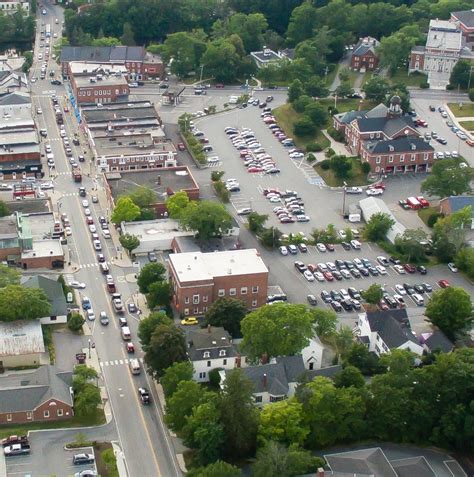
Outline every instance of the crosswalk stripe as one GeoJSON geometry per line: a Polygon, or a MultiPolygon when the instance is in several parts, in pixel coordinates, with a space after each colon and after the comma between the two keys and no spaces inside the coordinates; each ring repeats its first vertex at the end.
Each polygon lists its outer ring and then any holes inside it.
{"type": "Polygon", "coordinates": [[[119,360],[119,364],[123,365],[123,363],[124,365],[123,360],[119,360]]]}
{"type": "Polygon", "coordinates": [[[119,364],[119,361],[117,360],[115,360],[114,364],[117,365],[119,364]]]}

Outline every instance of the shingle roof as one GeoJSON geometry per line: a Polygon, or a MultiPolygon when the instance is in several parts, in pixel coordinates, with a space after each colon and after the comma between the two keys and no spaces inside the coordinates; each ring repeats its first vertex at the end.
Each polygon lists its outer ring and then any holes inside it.
{"type": "Polygon", "coordinates": [[[14,92],[8,93],[0,97],[0,106],[6,106],[22,104],[31,104],[31,97],[26,93],[16,91],[14,92]]]}
{"type": "Polygon", "coordinates": [[[378,45],[379,43],[376,39],[372,38],[361,38],[355,47],[352,54],[353,55],[363,56],[369,52],[372,52],[375,56],[375,49],[378,45]]]}
{"type": "Polygon", "coordinates": [[[407,458],[405,459],[393,460],[390,462],[399,477],[436,477],[436,474],[423,456],[418,456],[416,457],[407,458]]]}
{"type": "Polygon", "coordinates": [[[284,368],[286,377],[288,382],[297,382],[300,377],[305,373],[305,369],[303,360],[301,355],[294,356],[284,356],[276,358],[277,363],[281,363],[284,368]]]}
{"type": "Polygon", "coordinates": [[[409,320],[405,309],[394,309],[385,311],[367,312],[367,319],[372,332],[377,332],[384,342],[390,349],[399,347],[400,346],[408,341],[411,341],[417,344],[419,344],[411,331],[409,320]]]}
{"type": "Polygon", "coordinates": [[[367,117],[357,118],[357,122],[359,130],[364,133],[375,132],[384,132],[389,137],[393,137],[395,134],[408,127],[413,129],[413,122],[411,117],[403,117],[395,118],[379,117],[373,118],[367,117]]]}
{"type": "Polygon", "coordinates": [[[68,308],[61,284],[56,280],[51,279],[41,275],[34,276],[26,277],[22,280],[22,285],[29,288],[39,288],[43,290],[47,296],[48,300],[51,305],[51,309],[50,316],[58,316],[67,315],[67,308],[68,308]]]}
{"type": "Polygon", "coordinates": [[[336,114],[335,116],[340,122],[344,124],[348,124],[352,122],[355,119],[364,117],[366,113],[366,111],[359,111],[353,110],[348,112],[336,114]]]}
{"type": "Polygon", "coordinates": [[[234,345],[232,344],[230,334],[221,327],[210,327],[210,329],[193,330],[187,332],[188,351],[188,355],[191,361],[198,361],[206,359],[216,359],[220,357],[233,357],[239,355],[234,345]],[[220,351],[225,350],[225,356],[220,356],[220,351]],[[209,356],[205,358],[204,356],[204,352],[209,352],[209,356]]]}
{"type": "Polygon", "coordinates": [[[453,343],[451,342],[441,330],[435,330],[428,339],[424,340],[426,345],[431,351],[439,350],[445,353],[451,352],[454,347],[453,343]]]}
{"type": "Polygon", "coordinates": [[[362,147],[375,154],[381,154],[393,152],[394,153],[405,153],[425,151],[428,152],[434,151],[434,148],[422,138],[412,137],[402,137],[397,139],[384,141],[365,142],[362,147]]]}
{"type": "Polygon", "coordinates": [[[268,364],[264,365],[247,367],[242,369],[246,377],[246,378],[250,380],[254,386],[254,393],[262,393],[267,392],[271,395],[276,396],[286,395],[289,390],[289,382],[286,375],[284,363],[275,363],[273,364],[268,364]]]}
{"type": "Polygon", "coordinates": [[[370,110],[366,112],[366,117],[369,118],[374,118],[381,117],[385,118],[387,116],[388,110],[387,106],[382,103],[379,103],[379,104],[370,110]]]}
{"type": "Polygon", "coordinates": [[[322,368],[314,370],[309,370],[307,371],[307,375],[310,379],[314,379],[316,377],[320,376],[330,378],[332,379],[335,375],[343,369],[341,365],[334,365],[324,368],[322,368]]]}
{"type": "Polygon", "coordinates": [[[467,11],[463,11],[453,12],[450,14],[462,23],[467,27],[469,28],[473,28],[474,26],[474,10],[465,10],[467,11]]]}
{"type": "Polygon", "coordinates": [[[27,411],[31,411],[49,399],[56,399],[72,406],[73,402],[70,392],[70,388],[72,381],[72,372],[62,372],[55,367],[50,365],[46,365],[28,373],[14,374],[4,377],[0,377],[0,413],[27,411]]]}
{"type": "Polygon", "coordinates": [[[450,196],[449,199],[450,207],[452,212],[455,212],[464,208],[465,207],[470,206],[472,207],[473,217],[474,215],[474,196],[450,196]]]}
{"type": "Polygon", "coordinates": [[[100,47],[82,46],[78,47],[70,46],[66,46],[62,48],[61,55],[61,62],[82,61],[91,61],[104,63],[108,62],[131,61],[143,61],[145,55],[145,51],[143,47],[130,47],[126,46],[104,47],[100,47]]]}
{"type": "Polygon", "coordinates": [[[370,449],[364,449],[337,454],[326,455],[324,456],[329,466],[333,472],[347,473],[351,475],[378,477],[397,477],[396,473],[383,452],[380,448],[374,448],[370,449]]]}

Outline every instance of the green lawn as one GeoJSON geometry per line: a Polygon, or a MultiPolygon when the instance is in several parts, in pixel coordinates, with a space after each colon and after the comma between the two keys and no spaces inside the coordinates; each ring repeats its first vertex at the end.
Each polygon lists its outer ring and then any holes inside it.
{"type": "Polygon", "coordinates": [[[299,137],[294,135],[293,128],[294,123],[302,117],[302,114],[295,112],[291,104],[287,103],[277,108],[272,111],[280,127],[288,136],[293,138],[295,143],[299,147],[304,148],[308,143],[317,142],[324,148],[329,147],[330,141],[323,135],[321,131],[317,131],[314,136],[299,137]]]}
{"type": "MultiPolygon", "coordinates": [[[[367,100],[355,99],[349,98],[344,99],[338,99],[336,106],[339,113],[359,109],[359,104],[362,110],[367,110],[376,107],[377,103],[367,100]]],[[[335,102],[333,98],[320,99],[320,103],[327,107],[334,106],[335,102]]],[[[330,122],[332,125],[332,120],[330,122]]]]}
{"type": "Polygon", "coordinates": [[[474,121],[466,121],[458,123],[462,126],[462,127],[468,131],[473,132],[474,130],[474,121]]]}
{"type": "Polygon", "coordinates": [[[418,211],[418,215],[423,222],[427,225],[428,225],[428,220],[431,215],[439,212],[439,208],[431,206],[426,208],[420,209],[418,211]]]}
{"type": "Polygon", "coordinates": [[[21,435],[26,433],[31,430],[54,429],[84,427],[103,425],[106,421],[104,413],[102,409],[97,409],[94,415],[87,418],[83,418],[76,416],[69,420],[65,421],[49,422],[43,423],[37,422],[11,426],[0,426],[0,439],[12,435],[21,435]]]}
{"type": "Polygon", "coordinates": [[[426,82],[427,76],[423,74],[416,72],[409,74],[405,68],[399,68],[395,74],[389,77],[390,83],[402,83],[406,85],[406,86],[419,87],[422,82],[426,82]]]}
{"type": "Polygon", "coordinates": [[[336,177],[332,170],[323,170],[319,164],[315,165],[315,169],[318,173],[323,179],[328,186],[333,187],[343,186],[343,182],[345,181],[348,186],[357,186],[366,185],[370,183],[367,179],[367,174],[364,174],[361,169],[361,161],[357,158],[351,158],[352,162],[352,170],[353,176],[349,179],[344,180],[336,177]]]}
{"type": "Polygon", "coordinates": [[[470,102],[471,103],[462,103],[462,106],[460,107],[459,103],[449,103],[448,105],[452,112],[456,117],[473,117],[474,115],[474,103],[470,102]]]}

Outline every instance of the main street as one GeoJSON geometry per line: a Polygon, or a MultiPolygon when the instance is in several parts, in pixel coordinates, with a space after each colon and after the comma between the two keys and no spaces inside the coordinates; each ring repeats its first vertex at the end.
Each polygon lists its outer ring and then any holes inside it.
{"type": "MultiPolygon", "coordinates": [[[[96,226],[100,229],[98,217],[110,215],[104,203],[102,186],[94,177],[95,173],[84,138],[67,98],[67,92],[63,86],[54,87],[50,84],[49,71],[54,69],[58,78],[58,65],[49,59],[46,79],[32,83],[32,97],[34,112],[39,106],[43,112],[35,117],[39,128],[47,128],[48,137],[41,142],[42,154],[46,143],[51,145],[56,165],[51,174],[55,189],[51,196],[55,212],[68,214],[73,233],[66,247],[66,260],[72,262],[67,272],[75,279],[88,285],[79,295],[89,297],[97,319],[87,323],[92,332],[92,339],[101,362],[103,378],[106,384],[108,397],[117,427],[119,442],[124,454],[129,476],[164,477],[181,475],[176,460],[169,434],[163,423],[163,418],[153,384],[144,371],[138,376],[132,375],[126,363],[128,359],[117,318],[112,308],[110,297],[106,290],[104,277],[97,266],[97,257],[85,219],[84,210],[78,192],[78,185],[86,187],[90,210],[96,226]],[[51,99],[53,93],[57,94],[62,111],[66,104],[71,111],[65,114],[65,127],[75,159],[86,151],[86,162],[80,163],[83,173],[82,184],[73,183],[69,162],[64,151],[51,99]],[[152,406],[143,406],[139,399],[137,390],[140,386],[148,388],[153,394],[152,406]],[[109,326],[102,326],[98,319],[100,311],[105,311],[111,320],[109,326]],[[81,146],[71,145],[76,133],[81,140],[81,146]],[[100,203],[92,204],[92,192],[101,198],[100,203]]],[[[127,282],[126,277],[132,277],[137,270],[132,268],[125,269],[113,263],[120,253],[110,239],[106,240],[101,236],[102,250],[124,302],[128,302],[137,288],[132,279],[127,282]]],[[[56,34],[59,40],[61,35],[62,9],[44,2],[47,15],[41,15],[41,8],[38,13],[38,27],[42,23],[51,25],[52,35],[56,34]]],[[[135,358],[143,359],[137,337],[138,317],[126,314],[136,349],[135,358]]],[[[31,75],[37,77],[42,61],[38,61],[39,47],[39,36],[35,44],[34,62],[31,75]]],[[[51,44],[57,41],[51,37],[51,44]]],[[[80,350],[70,350],[74,353],[80,350]]]]}

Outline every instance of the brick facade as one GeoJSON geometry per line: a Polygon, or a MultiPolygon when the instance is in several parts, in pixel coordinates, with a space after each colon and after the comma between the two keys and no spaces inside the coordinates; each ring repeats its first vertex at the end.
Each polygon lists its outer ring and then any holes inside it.
{"type": "Polygon", "coordinates": [[[73,408],[69,405],[55,399],[50,399],[33,410],[10,413],[0,413],[0,425],[22,424],[32,422],[42,422],[66,420],[71,419],[74,415],[73,408]]]}

